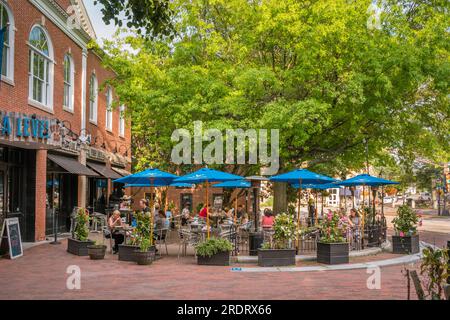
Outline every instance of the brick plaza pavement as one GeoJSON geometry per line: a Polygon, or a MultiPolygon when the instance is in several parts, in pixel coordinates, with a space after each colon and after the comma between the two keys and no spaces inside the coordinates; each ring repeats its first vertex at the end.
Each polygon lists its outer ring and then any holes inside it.
{"type": "MultiPolygon", "coordinates": [[[[406,279],[402,272],[405,266],[399,265],[381,268],[381,290],[368,290],[366,284],[369,276],[365,269],[338,271],[300,272],[265,272],[261,273],[235,272],[229,267],[197,266],[193,256],[178,258],[174,255],[159,260],[150,266],[139,266],[129,262],[119,262],[116,256],[108,255],[104,261],[92,261],[87,257],[78,257],[66,253],[66,240],[60,246],[46,244],[34,247],[26,251],[24,256],[16,260],[0,259],[0,287],[9,289],[0,291],[0,299],[366,299],[407,299],[406,279]],[[66,270],[69,265],[78,265],[81,270],[81,290],[67,290],[66,285],[67,275],[66,270]]],[[[427,241],[433,241],[438,245],[444,244],[450,239],[450,235],[425,232],[421,232],[421,239],[427,241]]],[[[396,256],[388,253],[384,253],[376,257],[381,260],[396,256]]],[[[372,261],[375,257],[365,257],[351,262],[372,261]]]]}

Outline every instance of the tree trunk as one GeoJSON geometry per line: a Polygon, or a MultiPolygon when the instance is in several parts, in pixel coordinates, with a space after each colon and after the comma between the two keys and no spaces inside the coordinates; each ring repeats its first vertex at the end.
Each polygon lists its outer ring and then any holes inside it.
{"type": "Polygon", "coordinates": [[[273,206],[273,210],[274,214],[282,213],[283,212],[287,212],[287,185],[286,183],[282,183],[276,182],[278,183],[274,183],[273,188],[274,199],[273,206]]]}

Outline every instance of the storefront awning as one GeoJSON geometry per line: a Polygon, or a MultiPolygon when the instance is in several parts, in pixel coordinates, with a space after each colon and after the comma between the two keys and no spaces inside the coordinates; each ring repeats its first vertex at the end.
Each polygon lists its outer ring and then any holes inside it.
{"type": "Polygon", "coordinates": [[[72,174],[86,176],[93,176],[95,177],[99,175],[96,173],[77,161],[77,160],[72,158],[58,155],[50,154],[46,156],[52,161],[67,171],[72,174]]]}
{"type": "Polygon", "coordinates": [[[87,161],[87,166],[91,168],[105,178],[114,180],[122,177],[120,175],[113,170],[107,167],[106,164],[96,163],[87,161]]]}
{"type": "Polygon", "coordinates": [[[122,168],[114,167],[112,167],[113,170],[119,174],[124,177],[130,175],[131,175],[131,173],[122,168]]]}

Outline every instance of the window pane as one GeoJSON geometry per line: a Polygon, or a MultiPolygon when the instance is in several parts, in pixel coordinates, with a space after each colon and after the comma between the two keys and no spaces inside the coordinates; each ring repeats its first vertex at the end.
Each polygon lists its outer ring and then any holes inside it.
{"type": "MultiPolygon", "coordinates": [[[[0,4],[0,29],[2,29],[8,24],[9,20],[8,14],[4,5],[0,4]]],[[[9,34],[7,31],[4,36],[4,42],[5,44],[9,44],[9,34]]]]}
{"type": "Polygon", "coordinates": [[[48,57],[49,55],[49,51],[48,44],[46,36],[44,32],[41,27],[35,26],[37,27],[34,27],[30,34],[29,41],[32,46],[39,50],[43,53],[48,57]]]}

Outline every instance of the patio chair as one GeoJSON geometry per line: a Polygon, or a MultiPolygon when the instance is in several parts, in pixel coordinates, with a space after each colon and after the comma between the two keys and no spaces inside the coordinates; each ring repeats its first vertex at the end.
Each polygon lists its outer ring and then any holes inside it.
{"type": "Polygon", "coordinates": [[[169,232],[169,229],[167,228],[162,228],[164,229],[155,230],[155,234],[157,237],[155,240],[155,244],[159,246],[158,252],[159,250],[159,254],[161,257],[161,248],[163,244],[164,244],[166,251],[167,256],[168,254],[168,249],[166,240],[168,236],[169,232]]]}
{"type": "Polygon", "coordinates": [[[201,236],[200,234],[187,229],[179,229],[179,241],[178,256],[179,259],[180,255],[180,250],[184,256],[187,252],[187,248],[189,245],[195,247],[199,241],[199,240],[201,236]]]}

